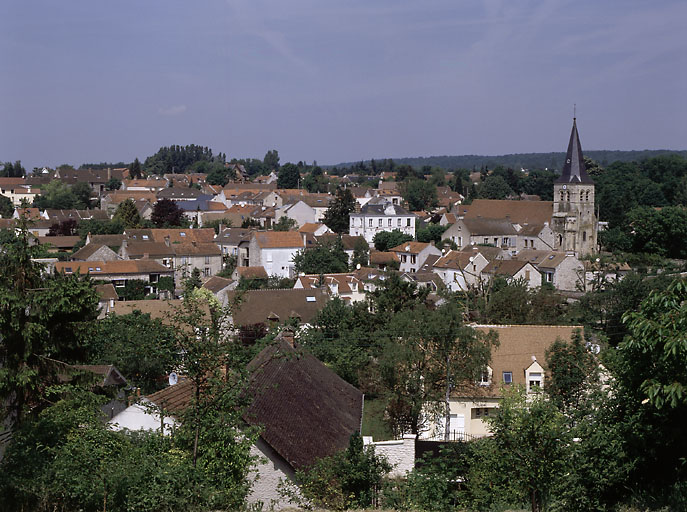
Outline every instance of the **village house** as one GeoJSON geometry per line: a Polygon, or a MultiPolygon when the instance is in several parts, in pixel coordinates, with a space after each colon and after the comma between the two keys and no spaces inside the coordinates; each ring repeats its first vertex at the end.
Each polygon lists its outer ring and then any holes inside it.
{"type": "Polygon", "coordinates": [[[349,235],[354,236],[363,236],[371,247],[373,244],[373,238],[379,232],[398,230],[414,238],[415,238],[415,230],[416,216],[400,206],[384,201],[371,200],[361,208],[360,213],[350,213],[349,235]]]}
{"type": "Polygon", "coordinates": [[[21,206],[22,202],[26,204],[31,204],[36,196],[40,195],[40,186],[28,184],[24,178],[12,177],[0,177],[0,194],[10,199],[15,207],[21,206]]]}
{"type": "Polygon", "coordinates": [[[510,260],[496,260],[489,263],[482,271],[482,276],[487,282],[497,277],[505,278],[508,282],[519,281],[523,281],[526,285],[528,289],[533,289],[541,286],[542,282],[542,274],[536,269],[532,263],[528,261],[510,260]]]}
{"type": "Polygon", "coordinates": [[[327,289],[332,297],[338,297],[349,303],[364,301],[366,298],[365,290],[363,284],[354,273],[333,273],[335,274],[303,275],[298,277],[293,289],[303,289],[310,290],[327,289]]]}
{"type": "Polygon", "coordinates": [[[467,252],[449,250],[438,259],[433,265],[432,269],[441,279],[446,287],[452,292],[461,291],[466,291],[471,288],[478,286],[482,272],[489,262],[481,253],[472,254],[467,252]]]}
{"type": "MultiPolygon", "coordinates": [[[[248,365],[250,376],[245,393],[252,399],[243,416],[246,425],[260,428],[260,436],[250,450],[259,461],[250,478],[254,482],[247,502],[266,506],[273,510],[280,510],[291,505],[277,490],[282,479],[296,483],[295,471],[309,467],[320,458],[331,455],[348,447],[350,436],[361,429],[363,409],[363,394],[338,376],[313,356],[298,347],[290,331],[283,331],[273,343],[262,350],[248,365]],[[309,435],[302,435],[305,429],[309,435]]],[[[113,429],[146,430],[160,430],[162,423],[166,434],[179,422],[179,416],[191,403],[195,391],[191,380],[182,380],[177,383],[150,395],[121,412],[108,422],[113,429]],[[163,418],[146,404],[167,408],[169,416],[163,418]]]]}
{"type": "Polygon", "coordinates": [[[542,275],[542,282],[550,284],[558,290],[567,291],[581,291],[584,287],[584,265],[573,253],[569,253],[553,251],[542,251],[528,249],[520,251],[514,258],[521,261],[527,261],[531,263],[539,270],[542,275]]]}
{"type": "Polygon", "coordinates": [[[88,274],[91,278],[99,280],[110,281],[118,292],[123,290],[128,280],[136,280],[145,281],[145,294],[157,293],[157,285],[161,277],[174,277],[174,272],[157,262],[150,260],[118,260],[116,261],[87,261],[59,262],[55,263],[55,270],[68,275],[78,273],[84,275],[88,274]]]}
{"type": "Polygon", "coordinates": [[[248,265],[244,265],[245,261],[239,261],[239,266],[263,266],[269,275],[291,278],[294,274],[294,267],[293,258],[298,251],[305,248],[305,237],[297,232],[254,231],[249,242],[241,242],[239,246],[247,248],[248,265]]]}
{"type": "Polygon", "coordinates": [[[441,251],[435,247],[434,242],[428,243],[409,241],[390,249],[390,252],[396,253],[400,262],[399,270],[402,272],[417,272],[422,267],[429,256],[433,255],[438,257],[442,255],[441,251]]]}
{"type": "MultiPolygon", "coordinates": [[[[459,386],[450,399],[450,440],[462,440],[491,435],[484,419],[493,415],[503,397],[503,391],[508,388],[520,386],[530,393],[546,388],[547,370],[545,366],[547,349],[559,338],[569,343],[575,331],[582,328],[578,326],[519,325],[474,325],[476,329],[484,333],[494,330],[499,336],[499,346],[492,350],[491,362],[482,374],[480,381],[459,386]]],[[[424,439],[444,440],[445,420],[441,418],[429,418],[426,430],[419,436],[424,439]]]]}
{"type": "Polygon", "coordinates": [[[89,243],[84,246],[72,254],[70,258],[71,261],[113,261],[121,259],[118,254],[106,245],[98,243],[89,243]]]}

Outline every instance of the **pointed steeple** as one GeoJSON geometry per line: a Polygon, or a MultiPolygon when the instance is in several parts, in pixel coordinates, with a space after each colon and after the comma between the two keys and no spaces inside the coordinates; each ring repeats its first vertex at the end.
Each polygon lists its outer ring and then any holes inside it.
{"type": "Polygon", "coordinates": [[[583,155],[576,123],[576,118],[573,118],[573,125],[565,162],[561,176],[556,181],[556,183],[586,183],[591,184],[594,182],[587,173],[585,167],[583,155]]]}

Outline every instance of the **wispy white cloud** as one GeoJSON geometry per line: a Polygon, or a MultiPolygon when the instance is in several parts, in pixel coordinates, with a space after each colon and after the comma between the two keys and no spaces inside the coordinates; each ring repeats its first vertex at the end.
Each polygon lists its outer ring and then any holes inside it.
{"type": "Polygon", "coordinates": [[[184,113],[187,109],[187,105],[174,105],[167,107],[162,107],[158,108],[158,114],[165,116],[176,116],[184,113]]]}

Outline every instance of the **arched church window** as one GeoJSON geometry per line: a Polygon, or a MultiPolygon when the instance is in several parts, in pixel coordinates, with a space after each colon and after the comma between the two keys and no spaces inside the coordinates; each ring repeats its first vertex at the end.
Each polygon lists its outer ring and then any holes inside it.
{"type": "Polygon", "coordinates": [[[563,239],[562,235],[559,235],[559,247],[562,247],[563,243],[563,239]]]}
{"type": "Polygon", "coordinates": [[[589,200],[590,191],[588,189],[586,192],[586,201],[590,201],[589,200]]]}
{"type": "Polygon", "coordinates": [[[570,193],[568,190],[566,194],[567,195],[566,199],[569,203],[570,199],[570,193]]]}
{"type": "Polygon", "coordinates": [[[564,199],[564,192],[562,191],[560,191],[560,201],[563,201],[564,199]]]}
{"type": "Polygon", "coordinates": [[[582,235],[583,242],[586,242],[587,240],[587,234],[585,230],[582,234],[583,236],[582,235]]]}

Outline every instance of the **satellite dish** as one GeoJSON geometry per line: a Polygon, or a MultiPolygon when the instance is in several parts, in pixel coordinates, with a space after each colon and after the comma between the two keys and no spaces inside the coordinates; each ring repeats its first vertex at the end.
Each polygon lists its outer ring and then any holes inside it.
{"type": "Polygon", "coordinates": [[[531,357],[533,362],[536,362],[537,360],[535,355],[532,355],[531,357]]]}
{"type": "Polygon", "coordinates": [[[476,257],[472,256],[469,258],[469,262],[472,263],[473,263],[475,258],[476,257]]]}
{"type": "Polygon", "coordinates": [[[361,265],[359,262],[356,266],[356,268],[358,271],[361,267],[361,265]]]}
{"type": "Polygon", "coordinates": [[[177,384],[178,382],[178,374],[175,372],[171,372],[168,378],[169,385],[172,386],[177,384]]]}

